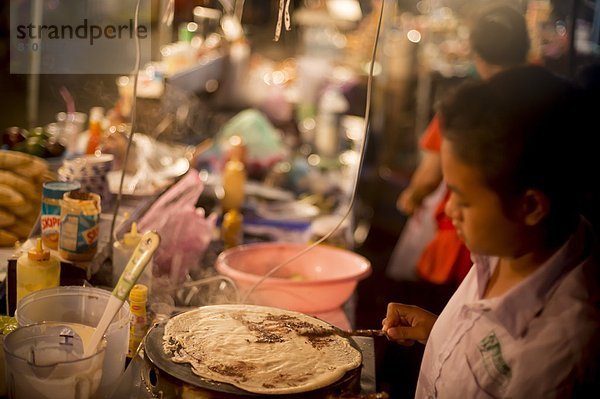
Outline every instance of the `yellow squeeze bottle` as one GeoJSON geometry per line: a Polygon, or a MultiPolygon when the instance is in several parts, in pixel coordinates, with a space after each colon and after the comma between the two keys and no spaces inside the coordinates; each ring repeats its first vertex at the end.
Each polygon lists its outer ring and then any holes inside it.
{"type": "Polygon", "coordinates": [[[240,212],[236,209],[232,209],[224,214],[222,225],[222,229],[221,233],[225,250],[241,244],[243,240],[243,217],[240,212]]]}
{"type": "Polygon", "coordinates": [[[30,293],[43,289],[48,288],[58,287],[60,283],[60,260],[49,251],[44,249],[42,243],[42,239],[38,238],[36,242],[36,247],[31,249],[19,257],[17,261],[17,278],[16,285],[17,303],[25,296],[30,293]]]}
{"type": "Polygon", "coordinates": [[[244,148],[240,136],[232,136],[230,139],[231,146],[230,155],[230,159],[225,163],[222,176],[223,192],[223,197],[221,201],[222,209],[224,213],[232,209],[242,209],[245,199],[245,186],[247,178],[247,174],[244,162],[244,148]]]}
{"type": "Polygon", "coordinates": [[[146,307],[148,294],[148,288],[142,284],[135,284],[131,290],[129,296],[130,312],[130,330],[128,352],[127,357],[133,358],[137,351],[138,347],[143,339],[148,329],[148,323],[146,307]]]}

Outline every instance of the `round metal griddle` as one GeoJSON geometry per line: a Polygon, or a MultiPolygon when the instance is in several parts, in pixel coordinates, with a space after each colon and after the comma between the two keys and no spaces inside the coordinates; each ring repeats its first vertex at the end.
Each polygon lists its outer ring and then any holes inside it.
{"type": "MultiPolygon", "coordinates": [[[[266,395],[249,392],[230,384],[215,381],[203,378],[193,373],[189,363],[174,363],[163,351],[163,339],[165,322],[151,326],[144,340],[144,356],[147,357],[152,367],[159,368],[158,372],[150,370],[153,381],[152,386],[165,386],[165,380],[181,381],[203,390],[225,394],[225,396],[220,395],[217,397],[261,397],[266,395]],[[158,381],[162,372],[168,374],[169,378],[158,381]]],[[[360,374],[361,366],[347,372],[338,380],[328,386],[311,391],[294,394],[284,394],[272,395],[283,398],[298,398],[323,397],[324,393],[340,392],[346,390],[351,391],[356,388],[360,389],[360,374]]],[[[352,339],[348,338],[351,345],[360,352],[360,346],[352,339]]]]}

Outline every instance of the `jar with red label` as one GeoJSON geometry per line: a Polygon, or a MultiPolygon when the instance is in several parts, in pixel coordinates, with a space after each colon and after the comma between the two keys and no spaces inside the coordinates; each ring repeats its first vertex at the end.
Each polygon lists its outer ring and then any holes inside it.
{"type": "Polygon", "coordinates": [[[65,193],[79,190],[81,186],[78,181],[71,181],[67,182],[59,181],[51,181],[43,184],[41,211],[40,219],[41,229],[41,236],[44,246],[54,250],[58,249],[61,211],[60,201],[63,197],[65,193]]]}

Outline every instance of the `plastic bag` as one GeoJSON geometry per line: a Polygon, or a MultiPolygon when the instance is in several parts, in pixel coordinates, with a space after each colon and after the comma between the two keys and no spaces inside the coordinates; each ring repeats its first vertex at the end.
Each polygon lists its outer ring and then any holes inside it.
{"type": "Polygon", "coordinates": [[[157,231],[161,238],[161,243],[154,255],[154,276],[168,276],[172,283],[178,283],[183,281],[190,270],[198,266],[210,242],[216,222],[217,214],[212,214],[206,218],[204,208],[196,208],[195,205],[204,187],[197,170],[191,169],[185,176],[162,195],[152,206],[137,225],[141,231],[153,230],[157,231]]]}
{"type": "Polygon", "coordinates": [[[434,217],[435,211],[445,192],[445,185],[443,182],[435,191],[425,198],[421,206],[417,209],[413,215],[409,217],[402,231],[386,269],[386,276],[398,281],[414,281],[418,280],[417,265],[424,250],[434,237],[437,229],[436,221],[434,217]]]}

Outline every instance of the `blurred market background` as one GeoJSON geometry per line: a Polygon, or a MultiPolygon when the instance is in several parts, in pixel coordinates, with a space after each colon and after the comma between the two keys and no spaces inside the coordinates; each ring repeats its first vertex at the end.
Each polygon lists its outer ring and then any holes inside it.
{"type": "MultiPolygon", "coordinates": [[[[373,71],[373,87],[367,144],[353,212],[352,249],[372,261],[373,275],[358,285],[355,327],[378,328],[389,300],[417,303],[438,312],[443,305],[433,297],[423,296],[417,288],[387,278],[385,268],[407,218],[396,209],[396,201],[419,161],[418,139],[432,115],[436,99],[448,89],[474,73],[468,47],[465,21],[475,2],[471,0],[294,0],[290,2],[291,29],[282,28],[276,41],[280,0],[217,1],[213,0],[175,0],[171,25],[162,24],[170,2],[166,0],[150,1],[152,34],[150,62],[140,66],[135,131],[149,138],[152,148],[147,155],[141,142],[137,149],[144,156],[156,156],[157,143],[191,149],[251,127],[259,134],[257,147],[251,149],[255,164],[249,167],[249,176],[306,197],[317,194],[321,196],[313,202],[324,214],[337,208],[335,190],[351,194],[352,173],[357,170],[364,131],[367,85],[380,8],[385,7],[373,71]],[[219,20],[232,9],[241,15],[241,31],[224,26],[219,20]],[[351,171],[346,175],[327,174],[341,165],[351,171]]],[[[39,127],[48,139],[63,113],[71,109],[85,114],[82,131],[87,130],[92,108],[101,106],[106,123],[103,144],[119,157],[124,148],[118,134],[131,120],[132,77],[121,75],[40,74],[10,74],[9,20],[11,8],[18,0],[1,2],[0,49],[0,129],[6,132],[11,127],[26,129],[29,136],[39,127]],[[105,138],[112,133],[114,141],[105,138]]],[[[565,76],[574,77],[581,67],[597,59],[600,52],[600,6],[598,0],[513,0],[526,16],[532,40],[531,62],[540,63],[565,76]]],[[[378,348],[381,390],[401,389],[403,394],[411,392],[421,348],[378,348]]],[[[202,152],[191,158],[192,167],[214,169],[219,157],[202,147],[202,152]]],[[[20,149],[56,161],[56,154],[38,146],[22,144],[20,149]]],[[[106,12],[122,13],[118,0],[102,0],[106,12]]]]}

